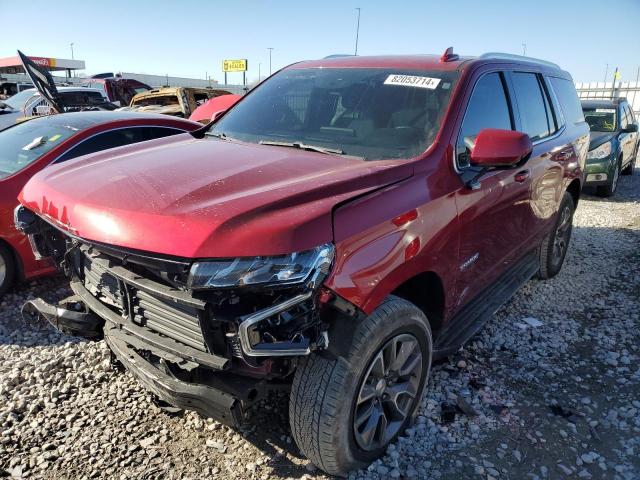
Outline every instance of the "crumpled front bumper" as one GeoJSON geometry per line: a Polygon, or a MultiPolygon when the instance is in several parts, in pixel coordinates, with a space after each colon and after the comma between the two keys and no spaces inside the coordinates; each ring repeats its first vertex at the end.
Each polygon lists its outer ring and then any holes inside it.
{"type": "Polygon", "coordinates": [[[206,417],[213,418],[231,427],[239,427],[243,421],[243,410],[240,400],[227,392],[202,384],[184,382],[157,368],[142,357],[126,342],[126,335],[113,328],[105,329],[105,340],[111,350],[117,358],[136,379],[147,389],[163,400],[173,405],[181,408],[195,411],[206,417]]]}
{"type": "MultiPolygon", "coordinates": [[[[181,363],[189,369],[197,366],[193,361],[180,356],[167,345],[165,350],[162,345],[151,346],[141,332],[125,330],[118,322],[119,317],[110,310],[103,306],[78,282],[72,282],[71,286],[76,294],[64,300],[57,306],[49,304],[40,298],[27,302],[23,308],[23,312],[42,315],[57,329],[64,333],[91,338],[98,338],[104,335],[104,339],[115,356],[142,385],[161,399],[177,407],[196,411],[204,416],[213,418],[231,427],[238,427],[244,422],[243,405],[249,398],[242,392],[252,392],[252,387],[239,389],[234,394],[208,385],[180,380],[168,371],[160,368],[145,359],[135,348],[149,350],[162,359],[160,365],[166,360],[176,363],[181,363]]],[[[227,359],[210,355],[209,368],[224,370],[227,365],[227,359]]]]}

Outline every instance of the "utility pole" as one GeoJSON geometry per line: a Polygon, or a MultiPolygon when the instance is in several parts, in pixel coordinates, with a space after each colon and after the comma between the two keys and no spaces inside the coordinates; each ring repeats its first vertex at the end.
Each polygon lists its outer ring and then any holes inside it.
{"type": "Polygon", "coordinates": [[[269,75],[273,74],[272,73],[272,50],[275,48],[270,47],[266,48],[269,50],[269,75]]]}
{"type": "Polygon", "coordinates": [[[360,7],[356,7],[357,12],[358,10],[357,21],[356,37],[355,44],[355,54],[357,57],[358,49],[359,31],[360,19],[361,9],[360,7]]]}
{"type": "Polygon", "coordinates": [[[526,56],[526,50],[527,46],[526,43],[523,43],[521,44],[523,48],[523,56],[526,56]]]}
{"type": "MultiPolygon", "coordinates": [[[[73,51],[74,42],[71,42],[70,45],[71,53],[71,57],[73,61],[74,59],[74,49],[73,51]]],[[[75,76],[75,71],[74,72],[73,70],[72,75],[75,76]]]]}

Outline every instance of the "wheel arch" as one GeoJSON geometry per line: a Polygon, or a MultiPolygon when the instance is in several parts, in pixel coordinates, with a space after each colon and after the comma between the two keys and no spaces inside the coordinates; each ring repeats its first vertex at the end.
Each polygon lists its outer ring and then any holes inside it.
{"type": "Polygon", "coordinates": [[[445,292],[443,282],[440,276],[434,271],[425,271],[407,279],[393,290],[391,294],[407,300],[416,306],[425,314],[434,333],[438,331],[443,324],[446,302],[445,292]]]}
{"type": "Polygon", "coordinates": [[[575,207],[577,207],[580,197],[581,189],[581,185],[580,180],[576,178],[576,179],[572,180],[570,184],[568,186],[566,190],[572,197],[574,204],[575,207]]]}

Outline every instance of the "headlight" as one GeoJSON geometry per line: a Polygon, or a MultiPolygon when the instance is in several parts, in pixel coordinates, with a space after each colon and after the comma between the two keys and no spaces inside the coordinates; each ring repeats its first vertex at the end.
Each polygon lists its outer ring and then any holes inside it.
{"type": "Polygon", "coordinates": [[[248,257],[224,260],[218,260],[194,263],[191,267],[187,287],[196,289],[203,288],[237,287],[246,285],[267,284],[292,284],[304,282],[315,270],[327,274],[334,258],[334,246],[330,244],[325,244],[310,250],[277,256],[253,257],[248,257]]]}
{"type": "Polygon", "coordinates": [[[607,142],[588,152],[587,159],[599,159],[607,157],[611,154],[611,142],[607,142]]]}

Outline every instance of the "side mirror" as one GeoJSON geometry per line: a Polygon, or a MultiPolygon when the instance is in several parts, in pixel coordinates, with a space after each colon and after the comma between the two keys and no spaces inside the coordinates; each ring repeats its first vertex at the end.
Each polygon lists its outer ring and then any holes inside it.
{"type": "Polygon", "coordinates": [[[524,133],[510,130],[492,129],[484,129],[477,135],[474,147],[471,152],[471,164],[477,166],[488,168],[510,167],[515,165],[527,157],[531,153],[533,148],[532,143],[528,135],[524,133]]]}
{"type": "Polygon", "coordinates": [[[630,123],[624,130],[623,128],[623,132],[628,133],[632,133],[640,131],[637,123],[630,123]]]}

